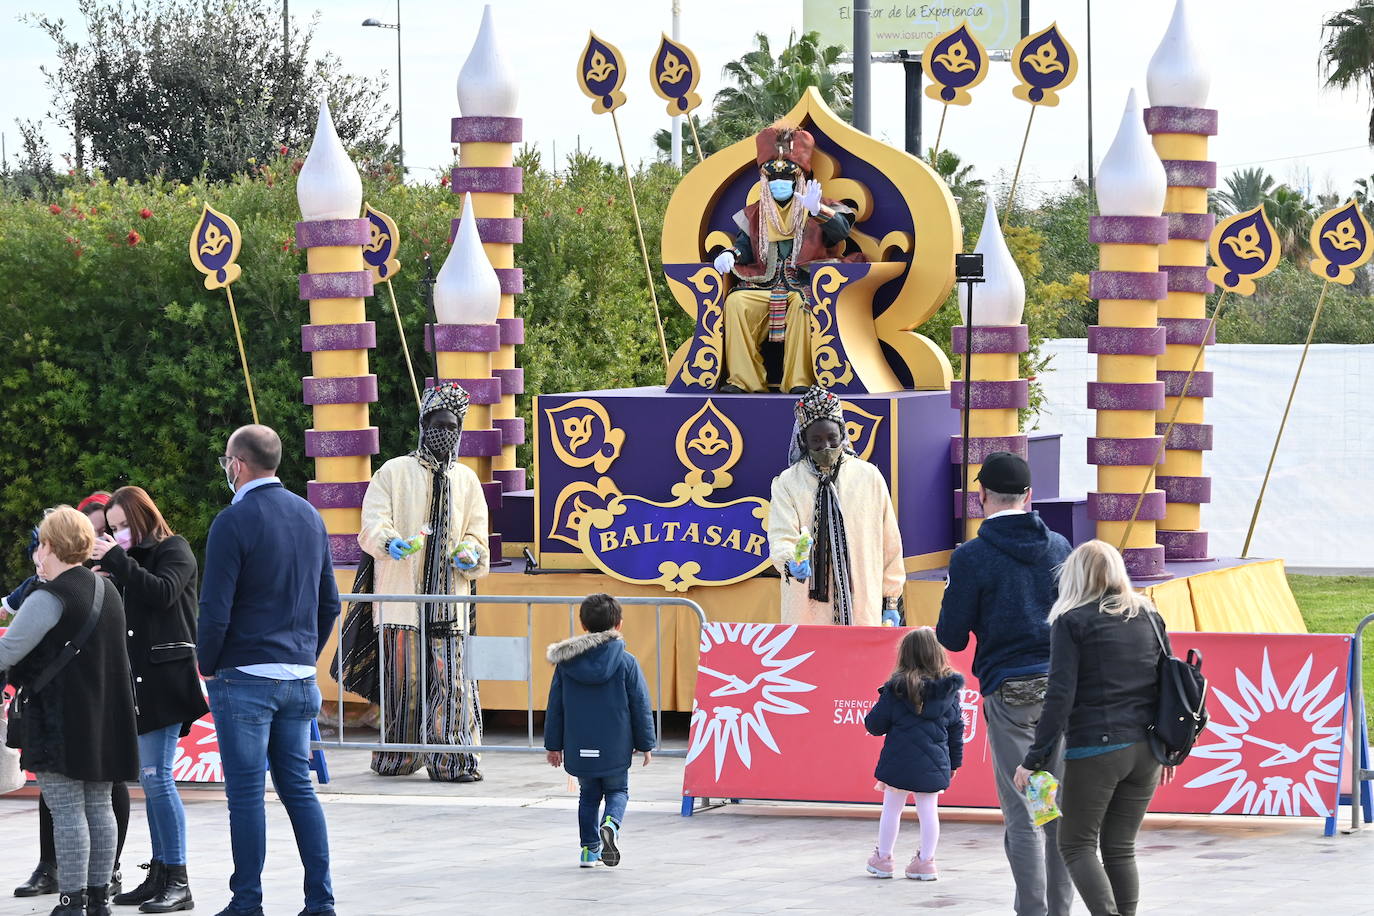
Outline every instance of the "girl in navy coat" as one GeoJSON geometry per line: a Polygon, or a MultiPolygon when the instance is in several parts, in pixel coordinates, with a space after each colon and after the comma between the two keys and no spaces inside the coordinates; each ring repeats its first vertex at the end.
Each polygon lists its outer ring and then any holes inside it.
{"type": "Polygon", "coordinates": [[[867,871],[880,878],[893,878],[893,851],[907,797],[914,794],[921,832],[921,846],[904,871],[907,879],[936,881],[935,853],[939,836],[938,793],[948,788],[954,771],[963,763],[963,722],[961,712],[963,677],[951,668],[947,656],[931,627],[909,631],[900,643],[896,667],[886,684],[879,688],[879,699],[864,719],[869,733],[885,737],[876,769],[877,789],[884,792],[878,844],[867,863],[867,871]]]}

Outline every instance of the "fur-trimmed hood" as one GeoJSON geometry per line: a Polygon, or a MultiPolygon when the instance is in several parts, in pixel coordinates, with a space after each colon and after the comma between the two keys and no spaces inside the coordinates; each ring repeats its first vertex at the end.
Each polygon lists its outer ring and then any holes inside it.
{"type": "Polygon", "coordinates": [[[598,684],[607,682],[619,668],[625,649],[622,634],[614,629],[599,632],[582,634],[548,646],[546,654],[548,661],[559,666],[565,675],[583,683],[598,684]]]}

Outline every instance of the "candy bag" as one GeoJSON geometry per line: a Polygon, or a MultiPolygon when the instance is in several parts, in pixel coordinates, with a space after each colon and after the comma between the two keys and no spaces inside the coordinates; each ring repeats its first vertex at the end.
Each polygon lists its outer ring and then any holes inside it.
{"type": "Polygon", "coordinates": [[[1061,812],[1056,802],[1056,798],[1059,782],[1052,773],[1045,771],[1035,771],[1030,777],[1025,793],[1030,804],[1034,825],[1040,827],[1061,816],[1061,812]]]}
{"type": "Polygon", "coordinates": [[[811,534],[808,527],[803,527],[794,549],[794,555],[793,559],[795,563],[800,564],[809,558],[814,539],[811,534]]]}

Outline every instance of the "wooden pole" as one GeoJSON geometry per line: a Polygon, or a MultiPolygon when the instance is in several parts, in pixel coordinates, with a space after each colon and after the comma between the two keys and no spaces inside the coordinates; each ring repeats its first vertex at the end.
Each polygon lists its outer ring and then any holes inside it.
{"type": "Polygon", "coordinates": [[[702,147],[694,119],[690,113],[686,117],[691,130],[695,146],[698,156],[699,162],[704,162],[705,156],[705,152],[702,147]]]}
{"type": "Polygon", "coordinates": [[[1124,551],[1155,474],[1156,469],[1163,457],[1167,444],[1206,348],[1207,340],[1211,338],[1226,302],[1229,290],[1223,289],[1206,330],[1199,344],[1192,364],[1184,382],[1152,463],[1146,475],[1144,484],[1135,504],[1129,521],[1118,547],[1118,551],[1124,551]]]}
{"type": "Polygon", "coordinates": [[[1326,296],[1332,282],[1328,279],[1323,285],[1295,375],[1274,443],[1262,483],[1252,514],[1241,557],[1247,558],[1264,497],[1289,415],[1318,322],[1322,313],[1326,296]]]}
{"type": "Polygon", "coordinates": [[[240,329],[231,285],[225,285],[225,290],[229,306],[246,385],[247,392],[254,424],[260,423],[245,349],[240,329]]]}
{"type": "Polygon", "coordinates": [[[394,314],[398,329],[398,333],[405,358],[414,395],[416,399],[417,407],[422,403],[406,335],[403,326],[397,301],[391,281],[387,279],[386,284],[389,293],[394,314]]]}
{"type": "Polygon", "coordinates": [[[949,107],[948,102],[943,106],[939,125],[937,131],[937,135],[931,156],[931,163],[933,167],[937,167],[938,158],[945,120],[949,107]]]}
{"type": "Polygon", "coordinates": [[[1003,227],[1006,226],[1014,206],[1015,194],[1032,124],[1038,105],[1032,105],[1021,145],[1020,152],[1011,183],[1005,211],[1002,219],[1003,227]]]}
{"type": "Polygon", "coordinates": [[[629,192],[633,216],[650,296],[652,301],[659,335],[666,382],[668,370],[669,358],[662,318],[656,294],[653,276],[645,242],[632,179],[624,149],[615,109],[610,110],[629,192]]]}

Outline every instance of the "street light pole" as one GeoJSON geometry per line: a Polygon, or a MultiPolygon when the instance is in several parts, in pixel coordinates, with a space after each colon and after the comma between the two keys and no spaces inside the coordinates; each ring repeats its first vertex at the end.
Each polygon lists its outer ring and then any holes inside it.
{"type": "Polygon", "coordinates": [[[1087,19],[1086,60],[1086,77],[1088,114],[1087,156],[1088,186],[1090,193],[1095,192],[1095,170],[1093,144],[1092,50],[1091,7],[1091,0],[1086,0],[1087,19]]]}
{"type": "Polygon", "coordinates": [[[374,18],[368,18],[362,22],[362,27],[372,27],[395,30],[397,34],[397,74],[398,108],[397,118],[398,122],[398,156],[403,181],[405,176],[404,152],[403,115],[402,69],[402,55],[400,13],[401,0],[396,1],[396,20],[394,24],[384,23],[374,18]]]}

